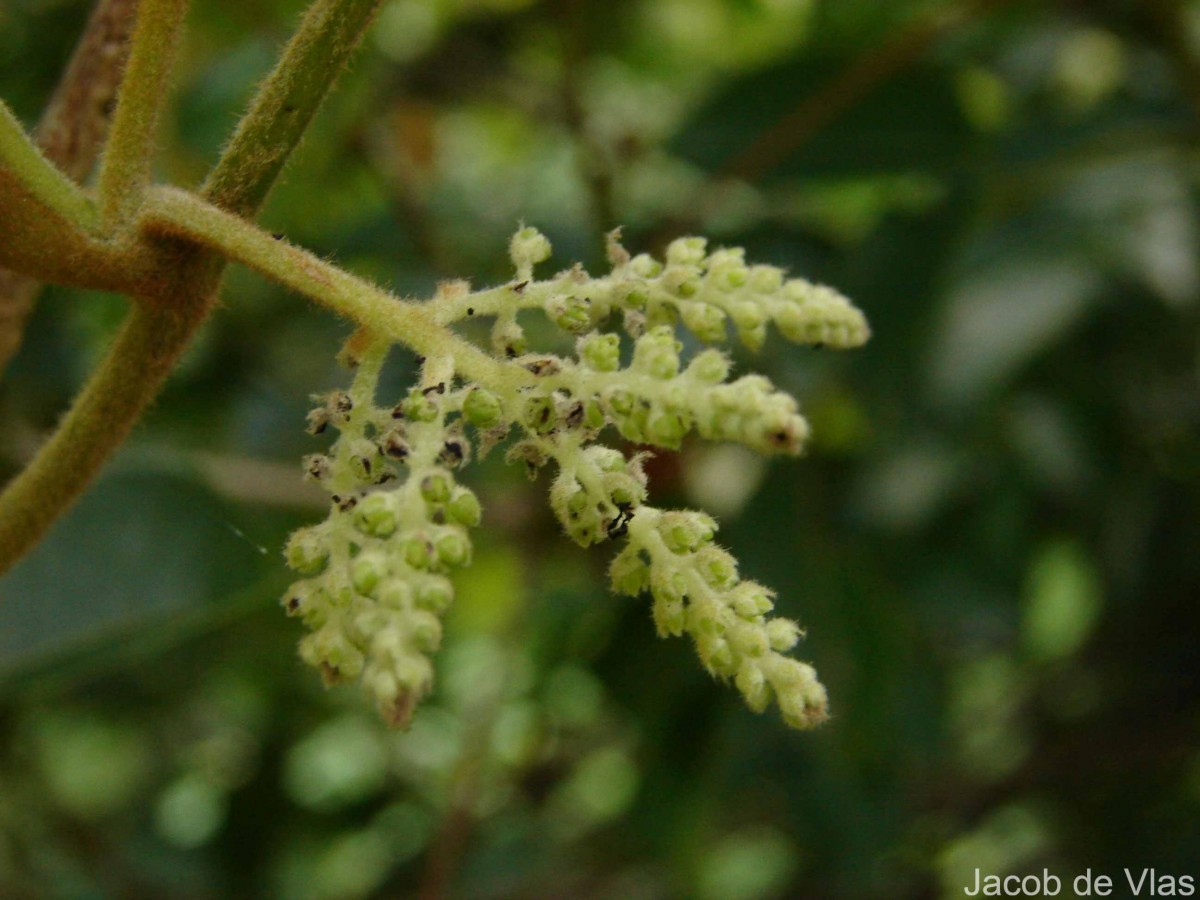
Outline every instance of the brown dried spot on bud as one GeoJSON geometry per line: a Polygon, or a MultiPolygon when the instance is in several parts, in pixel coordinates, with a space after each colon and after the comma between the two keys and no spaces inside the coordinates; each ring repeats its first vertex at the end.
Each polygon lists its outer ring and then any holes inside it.
{"type": "Polygon", "coordinates": [[[423,395],[427,397],[431,395],[441,395],[445,393],[446,387],[445,383],[438,383],[438,384],[423,388],[422,391],[423,395]]]}
{"type": "Polygon", "coordinates": [[[338,668],[326,662],[322,662],[319,666],[319,671],[323,682],[326,687],[331,687],[344,682],[344,677],[338,668]]]}
{"type": "Polygon", "coordinates": [[[560,361],[557,358],[550,356],[535,358],[524,363],[524,367],[536,376],[547,376],[557,374],[561,369],[560,361]]]}
{"type": "Polygon", "coordinates": [[[564,417],[564,421],[567,427],[574,428],[582,424],[584,415],[584,407],[581,401],[576,401],[567,410],[564,417]]]}
{"type": "Polygon", "coordinates": [[[391,702],[380,706],[380,711],[385,721],[390,727],[398,729],[406,729],[411,723],[419,697],[414,692],[407,690],[401,690],[391,702]]]}
{"type": "Polygon", "coordinates": [[[329,457],[322,454],[313,454],[304,458],[304,467],[305,477],[310,480],[317,481],[323,480],[330,475],[332,467],[332,463],[329,457]]]}
{"type": "Polygon", "coordinates": [[[380,449],[388,457],[399,460],[405,459],[409,454],[409,447],[404,437],[403,432],[398,429],[394,429],[387,432],[380,441],[380,449]]]}
{"type": "Polygon", "coordinates": [[[311,435],[319,435],[325,431],[330,421],[328,410],[322,407],[311,410],[306,417],[306,431],[311,435]]]}
{"type": "Polygon", "coordinates": [[[344,496],[335,494],[330,497],[339,510],[344,512],[356,506],[358,502],[358,498],[353,495],[348,495],[344,496]]]}

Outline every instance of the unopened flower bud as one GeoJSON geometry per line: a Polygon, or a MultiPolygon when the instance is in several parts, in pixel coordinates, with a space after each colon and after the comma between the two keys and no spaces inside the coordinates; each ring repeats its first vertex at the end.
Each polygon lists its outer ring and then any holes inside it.
{"type": "Polygon", "coordinates": [[[511,239],[509,249],[511,259],[519,274],[527,277],[532,267],[544,261],[550,257],[552,250],[549,240],[537,229],[533,227],[524,227],[517,231],[511,239]]]}
{"type": "Polygon", "coordinates": [[[669,265],[690,266],[697,266],[704,260],[707,243],[706,239],[702,237],[683,237],[674,240],[668,246],[666,253],[666,259],[669,265]]]}
{"type": "Polygon", "coordinates": [[[327,567],[330,552],[328,537],[318,525],[297,530],[290,537],[285,550],[285,557],[288,567],[302,575],[317,575],[327,567]]]}
{"type": "Polygon", "coordinates": [[[421,496],[427,503],[436,504],[444,503],[450,498],[455,479],[447,471],[435,469],[421,477],[420,488],[421,496]]]}
{"type": "Polygon", "coordinates": [[[480,523],[482,512],[480,502],[474,493],[466,488],[460,487],[455,489],[447,506],[447,511],[452,520],[467,527],[475,527],[480,523]]]}
{"type": "Polygon", "coordinates": [[[696,302],[685,305],[681,312],[682,319],[686,327],[699,339],[706,342],[719,342],[726,339],[726,314],[718,307],[708,303],[696,302]]]}
{"type": "Polygon", "coordinates": [[[620,362],[619,352],[620,348],[619,336],[615,334],[594,334],[581,339],[578,346],[578,353],[581,360],[590,368],[602,372],[614,372],[619,368],[620,362]]]}
{"type": "Polygon", "coordinates": [[[657,326],[636,341],[633,366],[655,378],[666,380],[674,377],[679,372],[679,353],[681,346],[675,338],[673,330],[666,326],[657,326]]]}
{"type": "Polygon", "coordinates": [[[775,618],[766,624],[766,634],[772,650],[779,653],[783,653],[793,649],[802,636],[802,632],[798,625],[793,621],[781,618],[775,618]]]}
{"type": "Polygon", "coordinates": [[[484,429],[493,427],[500,423],[503,411],[499,398],[491,392],[476,385],[469,391],[463,400],[462,413],[467,422],[476,427],[484,429]]]}
{"type": "Polygon", "coordinates": [[[469,561],[470,553],[470,544],[464,536],[453,531],[439,538],[436,543],[436,553],[439,561],[443,566],[454,567],[465,565],[469,561]]]}
{"type": "Polygon", "coordinates": [[[365,534],[377,537],[386,537],[394,532],[397,526],[398,518],[392,504],[392,497],[383,493],[374,493],[363,499],[354,509],[354,523],[356,528],[365,534]]]}
{"type": "Polygon", "coordinates": [[[386,558],[380,553],[372,552],[363,552],[351,564],[351,583],[358,594],[365,596],[372,596],[377,585],[386,576],[388,569],[386,558]]]}

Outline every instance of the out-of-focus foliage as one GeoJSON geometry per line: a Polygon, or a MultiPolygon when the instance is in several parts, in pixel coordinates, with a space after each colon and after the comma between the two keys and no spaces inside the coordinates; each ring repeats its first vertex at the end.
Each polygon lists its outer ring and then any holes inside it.
{"type": "MultiPolygon", "coordinates": [[[[695,669],[686,646],[656,641],[647,608],[604,592],[605,552],[583,554],[556,533],[539,493],[493,459],[480,473],[486,520],[475,566],[461,578],[434,696],[407,734],[384,732],[356,691],[325,692],[293,656],[299,629],[277,609],[283,535],[321,515],[294,462],[315,448],[302,429],[308,394],[338,380],[332,357],[347,327],[242,271],[229,276],[225,304],[104,481],[0,587],[0,895],[7,897],[692,897],[722,899],[959,896],[972,871],[1073,873],[1147,867],[1192,875],[1200,850],[1200,357],[1196,139],[1200,104],[1199,4],[1174,0],[1090,0],[1067,3],[779,0],[393,0],[267,208],[263,222],[366,276],[422,296],[442,277],[502,280],[505,239],[520,218],[547,231],[563,259],[596,260],[600,232],[623,222],[630,247],[694,230],[843,289],[869,314],[876,337],[863,353],[834,357],[770,342],[759,365],[807,401],[816,443],[805,461],[764,465],[735,450],[694,445],[654,461],[663,501],[707,504],[752,575],[780,588],[780,608],[810,625],[807,651],[831,691],[834,720],[801,736],[749,711],[695,669]]],[[[299,10],[298,0],[196,1],[160,175],[187,184],[200,178],[299,10]]],[[[11,472],[55,419],[115,325],[121,301],[49,290],[0,392],[3,464],[11,472]]],[[[87,13],[79,0],[18,0],[0,6],[0,91],[26,121],[34,120],[87,13]]]]}

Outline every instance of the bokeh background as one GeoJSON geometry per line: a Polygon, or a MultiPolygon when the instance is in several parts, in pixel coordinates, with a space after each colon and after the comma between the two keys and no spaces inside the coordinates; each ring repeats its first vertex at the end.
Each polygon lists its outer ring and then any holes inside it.
{"type": "MultiPolygon", "coordinates": [[[[357,689],[326,691],[293,654],[300,627],[276,606],[287,580],[278,551],[289,529],[321,517],[322,501],[300,482],[298,457],[322,446],[302,430],[309,394],[345,383],[333,357],[348,326],[241,269],[230,272],[223,304],[144,423],[88,496],[0,586],[0,892],[6,898],[787,898],[959,897],[974,873],[1108,873],[1120,882],[1122,867],[1200,877],[1200,281],[1197,144],[1200,122],[1200,4],[1184,0],[991,0],[392,0],[272,198],[263,225],[405,294],[427,296],[438,279],[506,280],[505,241],[519,220],[540,226],[556,243],[555,263],[602,267],[602,232],[623,223],[628,246],[660,250],[669,236],[696,232],[845,291],[869,314],[875,338],[849,355],[793,348],[774,337],[752,365],[798,396],[816,434],[806,459],[765,462],[732,449],[693,444],[654,463],[656,501],[711,509],[747,574],[781,590],[780,609],[810,627],[804,651],[829,685],[835,717],[818,733],[795,734],[708,679],[685,642],[656,639],[646,605],[605,592],[606,549],[585,554],[558,534],[538,485],[492,458],[472,472],[486,510],[475,565],[461,575],[434,696],[404,735],[386,731],[357,689]]],[[[302,7],[298,0],[196,1],[158,167],[161,178],[190,186],[200,179],[302,7]]],[[[0,470],[10,475],[52,425],[113,332],[123,299],[49,289],[0,388],[0,470]]],[[[27,123],[36,120],[87,14],[82,0],[5,0],[0,6],[0,92],[27,123]]],[[[389,389],[400,392],[412,361],[396,354],[389,389]]]]}

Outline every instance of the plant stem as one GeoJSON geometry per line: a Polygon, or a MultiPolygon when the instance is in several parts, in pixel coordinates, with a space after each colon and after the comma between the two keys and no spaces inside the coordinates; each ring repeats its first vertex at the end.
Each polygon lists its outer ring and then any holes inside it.
{"type": "MultiPolygon", "coordinates": [[[[76,182],[82,182],[92,169],[107,133],[114,102],[128,54],[129,37],[135,20],[136,0],[98,0],[69,64],[44,111],[34,132],[35,141],[47,160],[76,182]]],[[[0,378],[20,345],[25,326],[41,285],[37,280],[6,270],[0,270],[0,378]]]]}
{"type": "Polygon", "coordinates": [[[141,412],[156,396],[160,386],[208,308],[202,303],[185,310],[136,304],[106,356],[49,441],[39,451],[33,462],[0,493],[0,573],[4,572],[38,542],[59,514],[75,499],[131,429],[141,412]]]}
{"type": "Polygon", "coordinates": [[[310,6],[275,67],[262,85],[200,192],[219,207],[249,218],[258,210],[321,103],[361,39],[382,0],[318,0],[310,6]]]}
{"type": "MultiPolygon", "coordinates": [[[[199,248],[141,241],[129,250],[131,259],[139,254],[168,259],[166,279],[159,268],[153,290],[135,290],[138,300],[102,364],[97,368],[56,431],[27,468],[0,493],[0,575],[26,553],[84,489],[157,394],[170,369],[216,301],[225,261],[199,248]]],[[[309,32],[308,43],[324,51],[286,54],[268,83],[302,84],[303,117],[287,106],[255,103],[237,131],[262,138],[234,140],[222,160],[227,170],[238,176],[219,189],[220,202],[232,209],[256,210],[342,66],[329,66],[330,59],[344,62],[371,16],[337,15],[342,8],[358,11],[366,0],[317,0],[313,7],[331,19],[309,12],[301,29],[309,32]],[[315,32],[324,22],[338,38],[332,45],[315,32]],[[274,118],[291,115],[288,127],[280,127],[274,118]]],[[[140,0],[139,19],[109,143],[101,163],[101,194],[109,225],[121,224],[141,207],[149,173],[149,160],[173,50],[186,0],[140,0]]],[[[21,270],[36,274],[51,265],[27,247],[13,257],[30,264],[21,270]]],[[[7,207],[0,219],[0,247],[8,230],[20,239],[24,222],[11,222],[7,207]]],[[[62,246],[69,236],[45,242],[44,252],[62,246]]],[[[5,193],[5,171],[0,168],[0,197],[5,193]]],[[[252,231],[257,230],[236,217],[230,217],[252,231]]]]}
{"type": "Polygon", "coordinates": [[[307,251],[277,239],[235,215],[219,209],[186,192],[172,188],[156,188],[149,194],[141,223],[143,231],[185,239],[203,245],[264,274],[364,326],[374,334],[405,345],[424,356],[451,355],[457,371],[472,379],[498,384],[526,383],[529,373],[519,367],[499,361],[441,325],[430,308],[400,299],[322,260],[307,251]]]}
{"type": "Polygon", "coordinates": [[[128,61],[118,94],[117,105],[108,142],[101,163],[98,184],[101,213],[105,225],[111,230],[130,224],[135,216],[150,178],[150,167],[156,141],[160,114],[166,100],[172,66],[189,0],[140,0],[128,61]]]}
{"type": "MultiPolygon", "coordinates": [[[[84,230],[93,230],[97,222],[96,210],[80,188],[44,157],[6,105],[0,100],[0,164],[39,201],[67,221],[84,230]]],[[[6,208],[11,202],[10,198],[0,195],[6,208]]]]}

